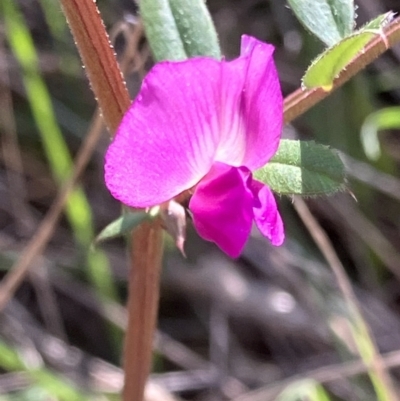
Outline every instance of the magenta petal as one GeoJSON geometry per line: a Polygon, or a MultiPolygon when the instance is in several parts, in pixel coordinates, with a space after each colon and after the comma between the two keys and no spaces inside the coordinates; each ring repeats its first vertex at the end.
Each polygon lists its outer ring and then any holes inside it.
{"type": "Polygon", "coordinates": [[[283,100],[278,76],[273,57],[274,47],[247,36],[242,36],[242,44],[241,55],[238,59],[222,64],[221,91],[222,103],[221,128],[221,140],[215,160],[234,166],[246,166],[252,171],[265,165],[274,154],[278,148],[283,122],[283,100]]]}
{"type": "Polygon", "coordinates": [[[253,217],[253,192],[248,188],[247,183],[250,173],[248,169],[244,168],[236,168],[220,163],[215,163],[209,174],[203,178],[196,188],[195,192],[190,201],[189,208],[192,212],[194,225],[200,236],[209,241],[215,242],[225,253],[234,258],[239,256],[250,234],[253,217]]]}
{"type": "Polygon", "coordinates": [[[245,56],[249,57],[249,62],[247,68],[246,83],[243,94],[244,98],[244,108],[246,117],[247,145],[246,153],[244,161],[244,165],[248,166],[252,171],[265,165],[275,153],[278,147],[281,135],[283,120],[283,98],[280,86],[278,75],[273,58],[273,46],[266,44],[248,36],[242,36],[242,57],[245,56]]]}
{"type": "Polygon", "coordinates": [[[207,58],[190,59],[182,62],[163,62],[156,65],[145,78],[139,94],[124,117],[106,154],[105,171],[105,182],[113,196],[129,206],[145,207],[164,202],[195,185],[207,174],[214,162],[220,162],[236,167],[245,166],[251,170],[262,167],[276,151],[279,141],[283,117],[282,98],[277,74],[272,56],[273,46],[262,43],[253,38],[244,36],[242,42],[242,55],[231,63],[207,58]]]}
{"type": "Polygon", "coordinates": [[[251,183],[254,196],[254,203],[253,208],[254,216],[254,220],[261,233],[270,240],[273,245],[278,246],[282,244],[285,238],[283,223],[273,194],[269,187],[258,181],[254,180],[251,183]]]}
{"type": "Polygon", "coordinates": [[[145,78],[139,94],[124,117],[106,154],[105,171],[105,182],[113,196],[122,202],[133,207],[145,207],[155,205],[168,200],[196,184],[210,169],[213,163],[220,136],[219,122],[220,104],[220,75],[221,63],[212,59],[198,58],[180,62],[163,62],[156,65],[145,78]]]}

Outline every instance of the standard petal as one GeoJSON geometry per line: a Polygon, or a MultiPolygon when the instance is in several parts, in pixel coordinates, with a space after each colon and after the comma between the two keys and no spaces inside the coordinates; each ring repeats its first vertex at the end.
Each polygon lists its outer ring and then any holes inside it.
{"type": "Polygon", "coordinates": [[[283,123],[283,98],[277,70],[274,62],[273,55],[274,47],[259,41],[252,37],[243,35],[242,40],[242,56],[249,57],[249,61],[246,78],[246,82],[244,90],[244,105],[246,117],[247,143],[245,159],[244,165],[251,165],[252,170],[259,168],[266,164],[275,153],[279,145],[283,123]]]}
{"type": "Polygon", "coordinates": [[[209,174],[203,178],[197,186],[189,204],[189,208],[192,212],[194,225],[200,236],[209,241],[215,242],[225,253],[234,258],[239,256],[250,234],[253,217],[253,196],[252,191],[248,188],[247,183],[250,173],[249,169],[232,167],[221,163],[215,163],[209,174]]]}
{"type": "Polygon", "coordinates": [[[242,43],[241,56],[237,59],[223,64],[221,83],[221,95],[222,113],[221,117],[222,137],[218,150],[216,160],[228,164],[236,166],[244,165],[252,170],[262,167],[275,153],[279,144],[283,120],[283,100],[278,76],[273,57],[274,47],[247,36],[243,36],[242,43]]]}
{"type": "Polygon", "coordinates": [[[277,204],[273,194],[269,187],[258,181],[252,180],[251,187],[253,192],[254,198],[253,210],[254,214],[254,220],[261,233],[270,240],[273,245],[278,246],[282,244],[285,238],[283,222],[277,207],[277,204]]]}
{"type": "Polygon", "coordinates": [[[178,62],[163,62],[156,65],[148,74],[137,97],[124,117],[107,152],[105,160],[105,182],[113,196],[122,202],[133,207],[145,207],[154,205],[170,199],[196,184],[211,169],[220,137],[219,121],[220,105],[220,77],[221,63],[215,60],[206,58],[199,58],[178,62]]]}

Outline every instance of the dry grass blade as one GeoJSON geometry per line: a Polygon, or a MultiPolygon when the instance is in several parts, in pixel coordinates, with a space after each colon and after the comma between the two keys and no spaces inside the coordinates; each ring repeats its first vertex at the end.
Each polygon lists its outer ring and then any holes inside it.
{"type": "Polygon", "coordinates": [[[69,195],[73,189],[79,177],[90,159],[102,132],[102,120],[98,112],[96,114],[93,123],[77,156],[73,171],[69,180],[63,185],[49,211],[41,223],[38,229],[33,237],[27,245],[19,259],[12,267],[9,273],[5,276],[0,284],[0,310],[2,310],[6,304],[12,297],[14,293],[27,274],[32,263],[44,250],[53,233],[57,223],[61,215],[69,195]]]}
{"type": "MultiPolygon", "coordinates": [[[[41,223],[34,236],[25,248],[17,263],[13,265],[10,271],[4,278],[0,284],[0,310],[3,309],[8,300],[12,297],[14,293],[25,277],[28,272],[30,267],[35,260],[44,250],[54,231],[64,209],[69,195],[75,186],[80,176],[87,165],[92,155],[101,136],[103,127],[103,120],[98,111],[95,112],[92,124],[78,153],[70,179],[66,181],[52,205],[48,213],[41,223]]],[[[144,61],[133,58],[132,53],[137,54],[131,49],[136,49],[142,34],[142,27],[139,23],[137,28],[130,32],[128,46],[129,51],[124,54],[121,62],[126,72],[131,60],[138,62],[134,69],[140,69],[144,61]]],[[[118,33],[117,28],[114,32],[115,37],[118,33]]]]}
{"type": "MultiPolygon", "coordinates": [[[[352,361],[341,364],[329,365],[314,370],[310,370],[281,381],[268,385],[264,387],[247,393],[234,399],[233,401],[266,401],[275,400],[276,396],[288,386],[305,378],[310,378],[323,384],[327,383],[331,383],[337,380],[363,374],[367,372],[367,368],[362,361],[352,361]]],[[[394,351],[392,352],[381,355],[382,360],[387,368],[395,368],[400,366],[400,351],[394,351]]]]}
{"type": "Polygon", "coordinates": [[[392,175],[378,170],[369,164],[352,158],[345,154],[340,154],[345,163],[348,176],[353,178],[395,199],[400,201],[400,180],[392,175]]]}
{"type": "Polygon", "coordinates": [[[398,251],[377,227],[352,204],[352,200],[348,200],[342,199],[339,207],[335,201],[328,200],[329,203],[343,223],[370,247],[399,281],[400,281],[400,267],[399,265],[400,255],[398,251]]]}
{"type": "Polygon", "coordinates": [[[303,222],[334,273],[340,290],[349,309],[351,322],[355,330],[364,341],[368,343],[368,352],[362,349],[355,338],[360,355],[367,366],[370,370],[370,376],[375,388],[376,392],[382,396],[377,399],[392,401],[397,400],[396,393],[393,387],[392,381],[384,362],[376,346],[373,336],[362,315],[360,307],[344,268],[331,243],[328,237],[318,222],[311,213],[304,200],[298,197],[294,198],[294,206],[299,216],[303,222]]]}

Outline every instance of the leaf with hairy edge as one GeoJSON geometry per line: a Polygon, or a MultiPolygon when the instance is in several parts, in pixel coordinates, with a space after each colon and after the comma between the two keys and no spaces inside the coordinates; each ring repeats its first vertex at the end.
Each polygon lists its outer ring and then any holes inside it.
{"type": "Polygon", "coordinates": [[[282,195],[302,195],[306,196],[325,195],[331,194],[345,189],[345,168],[337,152],[324,145],[317,144],[313,141],[281,140],[278,151],[268,164],[254,173],[254,177],[268,185],[275,192],[282,195]]]}
{"type": "Polygon", "coordinates": [[[97,244],[101,242],[121,236],[126,234],[146,220],[154,218],[159,212],[159,207],[153,207],[149,212],[143,211],[127,212],[123,214],[118,218],[106,226],[98,235],[94,240],[94,244],[97,244]]]}
{"type": "Polygon", "coordinates": [[[207,56],[221,59],[221,54],[217,34],[210,15],[203,0],[142,0],[139,2],[140,12],[142,17],[147,38],[154,56],[157,61],[168,60],[183,60],[189,57],[198,56],[207,56]]]}
{"type": "Polygon", "coordinates": [[[153,55],[156,61],[169,60],[183,60],[187,58],[187,55],[168,1],[162,0],[143,0],[139,2],[140,13],[143,22],[147,39],[148,39],[153,55]]]}
{"type": "Polygon", "coordinates": [[[343,70],[352,62],[357,55],[361,53],[367,44],[377,35],[382,35],[381,28],[393,18],[393,13],[389,12],[378,17],[370,22],[362,28],[333,46],[329,48],[314,60],[306,72],[302,79],[303,86],[308,89],[319,87],[329,92],[332,88],[334,79],[338,77],[343,70]]]}
{"type": "Polygon", "coordinates": [[[354,0],[349,0],[287,0],[290,6],[302,24],[328,46],[332,46],[353,32],[354,24],[354,0]]]}
{"type": "Polygon", "coordinates": [[[201,56],[209,56],[217,59],[221,59],[221,53],[219,45],[218,36],[204,0],[169,0],[170,6],[176,22],[179,33],[188,57],[201,56]]]}

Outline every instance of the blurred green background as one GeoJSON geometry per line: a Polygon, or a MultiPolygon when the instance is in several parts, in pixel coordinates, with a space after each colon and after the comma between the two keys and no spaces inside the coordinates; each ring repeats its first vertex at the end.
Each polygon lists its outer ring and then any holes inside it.
{"type": "MultiPolygon", "coordinates": [[[[146,395],[146,400],[186,399],[203,401],[222,400],[248,401],[265,400],[376,400],[368,375],[358,355],[356,342],[365,340],[352,334],[348,307],[325,260],[293,208],[291,198],[279,199],[287,233],[286,245],[275,249],[255,231],[241,258],[232,262],[210,243],[205,243],[189,228],[185,259],[178,253],[168,236],[162,282],[158,332],[155,341],[154,369],[146,395]]],[[[102,128],[89,163],[43,253],[35,259],[24,281],[0,315],[0,400],[117,400],[122,384],[121,359],[125,312],[127,265],[123,238],[91,248],[95,234],[120,214],[120,205],[110,197],[103,183],[103,156],[110,139],[102,128]]],[[[286,138],[312,139],[340,150],[348,171],[349,187],[357,201],[348,193],[307,200],[309,207],[328,234],[353,286],[385,363],[397,383],[400,361],[400,184],[398,168],[400,159],[400,46],[395,47],[343,87],[283,130],[286,138]]],[[[62,183],[69,177],[84,139],[96,130],[96,104],[57,0],[1,0],[0,5],[0,272],[4,277],[36,232],[52,204],[62,183]]],[[[207,0],[227,60],[238,55],[241,35],[247,33],[277,46],[275,56],[285,95],[297,89],[306,67],[323,48],[319,41],[303,30],[284,0],[207,0]]],[[[134,98],[152,61],[146,40],[141,36],[136,4],[131,0],[98,0],[98,4],[134,98]]],[[[359,0],[357,10],[359,26],[386,10],[400,11],[398,0],[359,0]]]]}

